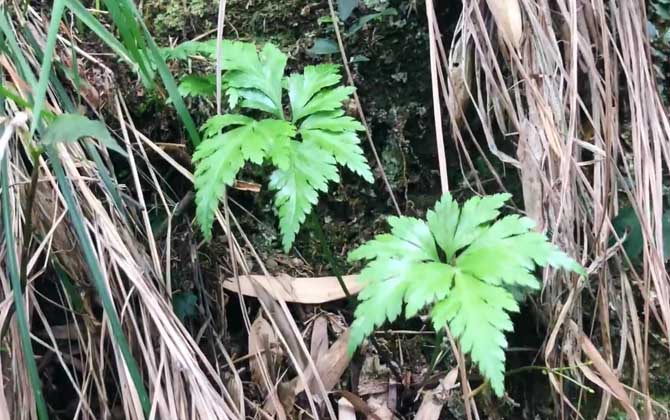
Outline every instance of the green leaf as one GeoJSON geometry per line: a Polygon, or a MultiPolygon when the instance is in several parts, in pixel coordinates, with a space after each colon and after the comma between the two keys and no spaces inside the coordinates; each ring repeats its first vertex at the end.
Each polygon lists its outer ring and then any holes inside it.
{"type": "Polygon", "coordinates": [[[356,132],[364,129],[362,124],[350,117],[342,115],[343,111],[337,111],[333,113],[320,113],[311,115],[301,124],[299,132],[304,142],[313,143],[333,156],[338,164],[348,167],[353,172],[357,174],[370,183],[374,183],[374,178],[360,145],[360,140],[356,132]]]}
{"type": "Polygon", "coordinates": [[[396,9],[389,7],[380,12],[370,14],[363,16],[351,26],[347,32],[347,35],[351,36],[359,31],[366,25],[370,22],[374,20],[378,20],[386,16],[394,16],[398,14],[396,9]]]}
{"type": "Polygon", "coordinates": [[[334,54],[339,52],[339,48],[337,44],[334,40],[330,39],[322,38],[318,38],[314,40],[313,46],[306,51],[308,55],[316,56],[319,55],[329,55],[334,54]]]}
{"type": "Polygon", "coordinates": [[[211,231],[215,213],[218,208],[219,201],[223,195],[225,185],[232,185],[237,174],[247,160],[261,165],[269,149],[275,147],[274,143],[287,142],[296,133],[293,125],[286,121],[273,119],[268,119],[257,121],[250,118],[238,115],[224,115],[211,118],[204,126],[205,137],[193,155],[193,161],[196,165],[195,177],[196,199],[196,218],[207,240],[211,239],[211,231]]]}
{"type": "Polygon", "coordinates": [[[214,75],[198,76],[200,75],[189,75],[182,78],[178,87],[179,92],[183,97],[194,96],[192,97],[201,96],[214,96],[216,91],[216,80],[214,75]]]}
{"type": "Polygon", "coordinates": [[[84,137],[89,137],[97,139],[107,148],[115,151],[124,156],[128,154],[113,140],[105,124],[97,120],[91,120],[79,114],[60,114],[49,125],[42,139],[42,143],[46,146],[52,146],[60,142],[67,143],[73,143],[84,137]]]}
{"type": "Polygon", "coordinates": [[[335,159],[312,144],[304,142],[291,141],[289,147],[276,148],[271,159],[285,162],[270,176],[270,188],[276,190],[275,199],[275,205],[278,210],[280,221],[279,225],[282,233],[282,243],[286,252],[290,248],[300,227],[313,207],[318,201],[318,192],[328,192],[328,181],[339,182],[339,177],[335,163],[335,159]],[[285,154],[276,155],[280,149],[285,154]]]}
{"type": "Polygon", "coordinates": [[[186,60],[191,57],[200,55],[209,58],[214,58],[216,53],[216,39],[204,41],[186,41],[172,48],[160,48],[159,50],[162,57],[166,60],[172,59],[177,60],[186,60]]]}
{"type": "Polygon", "coordinates": [[[349,86],[341,86],[336,88],[322,91],[313,96],[311,100],[295,114],[293,116],[293,120],[296,121],[309,115],[324,112],[334,111],[342,108],[342,102],[348,99],[354,91],[354,88],[349,86]]]}
{"type": "Polygon", "coordinates": [[[346,21],[356,7],[358,8],[359,0],[338,0],[337,4],[338,6],[338,11],[339,17],[342,22],[346,21]]]}
{"type": "Polygon", "coordinates": [[[197,314],[197,304],[198,300],[196,295],[191,292],[178,292],[173,295],[172,298],[173,311],[182,322],[182,323],[186,322],[190,318],[194,318],[197,314]]]}
{"type": "Polygon", "coordinates": [[[490,381],[495,393],[501,397],[504,391],[505,351],[507,344],[504,333],[513,329],[508,312],[519,311],[514,295],[522,295],[524,291],[536,289],[540,286],[534,274],[536,266],[552,266],[586,274],[582,267],[548,241],[544,235],[533,231],[534,222],[528,218],[511,215],[497,220],[500,208],[510,196],[506,194],[471,198],[461,208],[448,193],[427,214],[427,222],[409,217],[390,217],[391,233],[380,235],[349,253],[349,261],[369,260],[359,276],[365,287],[359,295],[359,303],[351,329],[350,351],[354,350],[364,339],[387,320],[392,321],[401,313],[404,300],[406,317],[414,316],[425,306],[433,306],[431,312],[434,328],[438,330],[448,325],[452,332],[460,341],[463,351],[470,354],[473,361],[490,381]],[[441,248],[447,260],[442,260],[435,244],[441,248]]]}
{"type": "Polygon", "coordinates": [[[245,107],[263,110],[271,113],[279,118],[283,118],[282,98],[282,81],[287,60],[287,56],[271,44],[267,43],[259,54],[254,44],[234,41],[224,41],[222,47],[222,69],[227,71],[222,79],[228,88],[228,93],[244,98],[241,105],[245,107]],[[261,95],[267,97],[262,100],[261,95]]]}
{"type": "Polygon", "coordinates": [[[306,66],[303,74],[292,74],[288,79],[288,90],[293,118],[293,122],[306,115],[303,111],[309,100],[318,92],[325,88],[339,83],[341,77],[338,72],[338,66],[330,64],[323,64],[315,66],[306,66]]]}
{"type": "Polygon", "coordinates": [[[436,207],[433,215],[428,214],[428,221],[433,224],[431,227],[435,233],[437,241],[445,252],[449,261],[457,251],[470,244],[484,229],[483,225],[493,220],[500,214],[499,209],[511,196],[507,194],[499,194],[483,197],[474,197],[465,202],[461,210],[457,211],[457,206],[448,192],[436,207]]]}
{"type": "MultiPolygon", "coordinates": [[[[625,237],[623,244],[623,248],[631,262],[636,263],[640,261],[644,243],[644,239],[641,225],[634,208],[630,205],[620,209],[616,217],[612,220],[612,224],[616,233],[619,238],[625,237]]],[[[665,211],[662,216],[663,243],[664,257],[666,261],[670,258],[670,211],[665,211]]],[[[612,238],[609,245],[613,245],[617,238],[612,238]]]]}
{"type": "Polygon", "coordinates": [[[472,360],[478,366],[480,371],[490,382],[496,395],[502,396],[504,391],[505,351],[507,344],[504,333],[513,330],[513,325],[507,312],[518,312],[518,306],[512,294],[501,287],[493,286],[466,274],[459,273],[455,275],[454,286],[449,293],[447,298],[435,305],[431,312],[434,328],[439,329],[448,324],[453,335],[458,337],[463,352],[471,355],[472,360]]]}
{"type": "MultiPolygon", "coordinates": [[[[353,88],[337,86],[341,80],[337,65],[325,64],[306,67],[302,73],[284,77],[287,56],[269,43],[259,53],[254,44],[227,41],[223,43],[222,55],[223,79],[231,109],[247,108],[264,111],[279,118],[259,121],[243,115],[233,114],[212,117],[204,125],[205,144],[198,147],[193,159],[196,166],[196,218],[207,240],[211,237],[211,228],[215,212],[226,185],[231,185],[235,177],[246,161],[258,164],[270,161],[275,168],[270,180],[270,188],[276,191],[275,202],[280,221],[279,225],[284,249],[289,249],[306,217],[318,201],[319,193],[327,192],[330,181],[339,182],[338,164],[346,167],[369,182],[375,181],[363,152],[357,132],[365,129],[356,119],[344,115],[342,103],[353,93],[353,88]],[[293,122],[284,121],[283,89],[287,90],[293,122]]],[[[206,91],[209,87],[196,78],[186,91],[206,91]]]]}

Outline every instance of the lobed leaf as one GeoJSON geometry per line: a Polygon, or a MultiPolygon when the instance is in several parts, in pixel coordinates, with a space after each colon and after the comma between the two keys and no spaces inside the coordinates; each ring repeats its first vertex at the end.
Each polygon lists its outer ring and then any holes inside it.
{"type": "Polygon", "coordinates": [[[214,75],[201,76],[197,75],[187,75],[181,79],[178,88],[179,93],[184,97],[193,96],[193,97],[202,96],[208,97],[215,95],[216,89],[216,81],[214,75]]]}
{"type": "Polygon", "coordinates": [[[238,115],[223,115],[211,118],[204,126],[205,138],[197,148],[193,156],[193,161],[196,165],[195,176],[196,200],[196,218],[206,239],[211,239],[211,233],[214,216],[223,195],[225,185],[232,185],[237,174],[247,160],[260,165],[270,149],[276,149],[278,143],[288,143],[295,134],[294,126],[285,120],[268,119],[257,121],[250,118],[238,115]],[[221,132],[224,128],[229,130],[221,132]]]}
{"type": "Polygon", "coordinates": [[[288,147],[277,148],[273,154],[272,160],[278,163],[278,169],[273,172],[270,179],[270,188],[276,190],[275,199],[275,205],[278,209],[283,246],[286,252],[290,248],[300,227],[313,207],[318,201],[318,192],[327,192],[329,181],[339,182],[339,175],[335,165],[336,161],[330,154],[325,153],[313,144],[291,140],[288,147]],[[281,150],[285,155],[276,156],[277,150],[281,150]]]}
{"type": "Polygon", "coordinates": [[[305,108],[309,101],[321,90],[339,83],[341,77],[338,71],[338,66],[330,64],[323,64],[315,66],[307,66],[302,74],[292,74],[288,79],[288,92],[291,105],[291,109],[294,122],[307,115],[305,108]]]}
{"type": "Polygon", "coordinates": [[[374,178],[360,145],[360,141],[355,131],[363,129],[362,125],[351,117],[343,116],[341,111],[333,113],[320,113],[311,115],[301,124],[299,132],[304,142],[313,143],[326,152],[330,153],[338,164],[345,166],[368,182],[374,182],[374,178]]]}
{"type": "Polygon", "coordinates": [[[259,53],[254,44],[234,41],[224,41],[222,45],[222,69],[227,71],[222,79],[228,89],[228,94],[243,99],[241,106],[265,111],[283,119],[282,94],[282,82],[287,56],[276,47],[268,42],[259,53]]]}
{"type": "Polygon", "coordinates": [[[534,222],[528,218],[512,215],[496,220],[505,201],[509,198],[508,194],[471,198],[461,208],[449,194],[445,194],[435,207],[427,213],[427,222],[409,217],[390,217],[391,233],[378,236],[349,253],[349,261],[370,260],[360,274],[360,280],[367,285],[359,295],[359,303],[351,329],[350,351],[354,350],[364,339],[387,320],[392,321],[401,313],[404,300],[406,317],[415,316],[424,306],[433,305],[431,313],[434,328],[438,330],[448,325],[452,332],[459,340],[463,351],[469,354],[484,376],[489,379],[495,393],[500,397],[504,391],[505,351],[507,344],[504,334],[514,328],[507,312],[519,311],[514,295],[522,295],[525,290],[537,289],[540,285],[534,274],[536,266],[552,265],[586,275],[582,267],[546,239],[544,235],[533,231],[534,222]],[[445,261],[441,259],[436,242],[444,253],[445,261]]]}
{"type": "Polygon", "coordinates": [[[457,273],[454,280],[454,285],[446,299],[435,305],[431,312],[434,327],[437,331],[448,324],[453,335],[459,338],[462,351],[470,354],[473,361],[485,377],[489,379],[496,395],[502,396],[504,391],[505,351],[507,344],[504,333],[513,330],[513,325],[507,312],[518,312],[518,306],[512,294],[501,287],[490,285],[464,273],[457,273]]]}

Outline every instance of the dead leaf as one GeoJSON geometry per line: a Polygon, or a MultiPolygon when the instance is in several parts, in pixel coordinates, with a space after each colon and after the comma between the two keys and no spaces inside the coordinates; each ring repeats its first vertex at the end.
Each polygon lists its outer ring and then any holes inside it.
{"type": "Polygon", "coordinates": [[[323,356],[324,356],[328,349],[328,319],[324,316],[319,316],[313,321],[310,348],[310,354],[313,360],[316,362],[323,356]]]}
{"type": "Polygon", "coordinates": [[[435,389],[428,391],[424,393],[421,405],[415,416],[415,420],[438,420],[441,412],[448,399],[451,390],[457,386],[456,383],[458,376],[458,372],[457,368],[453,368],[440,383],[435,389]]]}
{"type": "Polygon", "coordinates": [[[522,186],[525,210],[528,216],[533,220],[537,222],[536,229],[541,232],[544,231],[545,224],[543,208],[544,203],[542,182],[543,174],[541,166],[544,150],[543,145],[536,128],[531,125],[530,121],[527,120],[521,125],[517,152],[517,157],[521,167],[520,173],[522,186]]]}
{"type": "Polygon", "coordinates": [[[368,406],[372,409],[375,416],[381,420],[393,420],[394,416],[393,413],[389,407],[389,400],[388,391],[380,394],[374,395],[368,398],[367,402],[368,406]]]}
{"type": "MultiPolygon", "coordinates": [[[[263,379],[261,363],[265,365],[266,371],[271,374],[273,364],[276,359],[273,355],[273,348],[277,350],[282,348],[278,344],[278,340],[274,330],[269,322],[268,322],[260,313],[253,323],[249,332],[248,343],[248,347],[249,355],[253,356],[249,362],[252,380],[263,387],[265,383],[263,379]]],[[[274,377],[269,379],[273,381],[274,377]]]]}
{"type": "MultiPolygon", "coordinates": [[[[315,363],[317,371],[327,393],[331,391],[339,381],[349,364],[351,359],[347,351],[349,336],[349,330],[348,330],[338,338],[323,356],[318,359],[315,363]]],[[[292,380],[295,382],[295,391],[296,395],[304,391],[304,385],[298,376],[292,380]]],[[[307,380],[311,385],[311,371],[308,367],[306,374],[307,380]]]]}
{"type": "MultiPolygon", "coordinates": [[[[263,287],[274,299],[280,299],[286,302],[309,304],[320,304],[341,299],[346,297],[336,277],[296,278],[283,273],[273,277],[268,277],[261,275],[239,276],[240,286],[243,295],[257,297],[257,293],[252,280],[263,287]]],[[[355,275],[341,277],[351,295],[357,294],[362,288],[355,275]]],[[[238,289],[234,278],[226,278],[223,283],[223,287],[229,291],[237,293],[238,289]]]]}
{"type": "Polygon", "coordinates": [[[603,357],[587,336],[583,333],[579,327],[574,321],[570,321],[570,327],[578,338],[578,341],[583,352],[588,356],[599,375],[597,377],[589,367],[583,364],[578,365],[580,370],[592,381],[604,390],[616,398],[627,413],[629,419],[639,420],[639,416],[635,409],[626,392],[624,387],[603,357]]]}
{"type": "Polygon", "coordinates": [[[369,418],[375,420],[381,420],[367,404],[364,400],[357,395],[349,391],[343,390],[338,392],[342,397],[347,399],[353,406],[356,412],[361,413],[365,415],[369,418]]]}
{"type": "Polygon", "coordinates": [[[518,0],[487,0],[487,4],[492,14],[502,36],[508,40],[512,46],[518,49],[521,43],[521,39],[523,32],[523,25],[520,7],[518,0]]]}

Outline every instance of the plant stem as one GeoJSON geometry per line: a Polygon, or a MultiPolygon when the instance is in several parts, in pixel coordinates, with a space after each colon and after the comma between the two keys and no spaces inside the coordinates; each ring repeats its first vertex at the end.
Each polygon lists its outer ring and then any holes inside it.
{"type": "Polygon", "coordinates": [[[352,297],[346,286],[341,274],[342,270],[332,251],[330,242],[326,238],[320,220],[314,211],[310,217],[314,232],[321,247],[322,251],[329,263],[339,283],[341,288],[348,300],[352,297]]]}

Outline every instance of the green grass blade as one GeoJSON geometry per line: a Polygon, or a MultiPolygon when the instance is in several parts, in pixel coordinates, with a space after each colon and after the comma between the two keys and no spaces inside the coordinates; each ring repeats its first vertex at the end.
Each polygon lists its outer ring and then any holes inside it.
{"type": "Polygon", "coordinates": [[[47,151],[62,194],[67,206],[69,215],[86,262],[90,270],[94,285],[99,296],[110,326],[114,340],[120,349],[125,363],[139,397],[144,413],[148,417],[151,407],[149,396],[143,382],[138,365],[132,354],[124,333],[111,296],[108,291],[90,236],[85,227],[83,215],[74,198],[71,185],[65,174],[56,149],[50,146],[47,151]]]}
{"type": "Polygon", "coordinates": [[[139,11],[132,0],[122,0],[118,2],[132,12],[143,30],[145,39],[149,49],[151,59],[156,67],[171,100],[187,131],[193,145],[196,146],[200,143],[200,136],[195,124],[179,92],[177,84],[147,27],[139,11]]]}
{"type": "Polygon", "coordinates": [[[125,46],[129,51],[135,62],[139,67],[139,72],[145,86],[150,90],[154,90],[154,76],[151,68],[151,64],[143,50],[144,50],[146,43],[142,35],[141,29],[134,18],[133,10],[126,4],[117,0],[105,0],[104,3],[108,10],[113,21],[117,27],[122,40],[125,46]]]}
{"type": "Polygon", "coordinates": [[[40,120],[42,109],[43,109],[50,77],[52,61],[55,49],[59,27],[62,15],[64,11],[65,4],[65,0],[56,0],[53,5],[52,14],[47,34],[46,46],[44,52],[38,83],[35,90],[34,101],[33,116],[30,129],[31,137],[35,132],[40,120]]]}
{"type": "MultiPolygon", "coordinates": [[[[7,255],[5,260],[9,271],[11,282],[21,343],[29,378],[35,399],[37,408],[37,415],[40,420],[46,420],[49,418],[47,408],[43,396],[41,385],[31,341],[30,330],[26,316],[17,258],[16,251],[16,246],[14,233],[12,228],[11,211],[9,199],[9,189],[7,167],[7,157],[4,157],[1,163],[1,171],[0,178],[2,185],[2,215],[6,244],[7,255]]],[[[30,238],[23,238],[27,241],[30,238]]]]}
{"type": "Polygon", "coordinates": [[[157,46],[143,23],[146,35],[153,58],[171,100],[186,129],[189,136],[194,147],[198,145],[201,141],[199,133],[178,89],[178,85],[174,79],[157,46]]]}
{"type": "Polygon", "coordinates": [[[90,12],[77,0],[65,0],[67,7],[71,12],[106,44],[107,44],[118,57],[127,63],[135,66],[136,64],[122,43],[117,40],[115,36],[96,19],[91,12],[90,12]]]}
{"type": "Polygon", "coordinates": [[[19,46],[15,36],[14,30],[6,14],[4,12],[0,12],[0,27],[5,37],[5,45],[2,47],[9,47],[9,52],[11,52],[12,57],[18,65],[20,72],[28,83],[28,84],[32,86],[36,85],[37,81],[30,70],[30,66],[23,54],[21,47],[19,46]]]}

